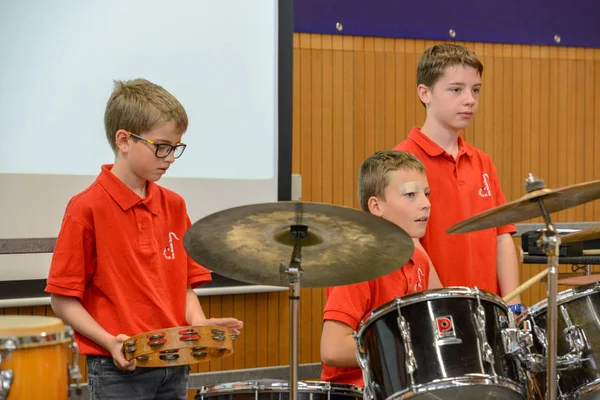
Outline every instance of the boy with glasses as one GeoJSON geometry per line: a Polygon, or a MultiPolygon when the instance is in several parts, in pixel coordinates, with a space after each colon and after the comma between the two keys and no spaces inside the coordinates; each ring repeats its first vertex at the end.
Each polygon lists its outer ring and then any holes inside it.
{"type": "Polygon", "coordinates": [[[177,99],[163,88],[146,80],[118,81],[105,109],[105,128],[108,141],[115,154],[114,165],[102,165],[100,174],[92,185],[71,199],[67,206],[53,256],[46,288],[50,294],[53,311],[75,330],[80,353],[87,355],[89,398],[132,399],[187,399],[188,366],[156,368],[136,368],[135,361],[126,361],[121,350],[125,338],[149,331],[187,325],[218,325],[232,328],[235,334],[243,322],[233,318],[206,318],[193,288],[211,280],[210,272],[188,257],[183,246],[183,236],[191,225],[184,200],[177,194],[155,184],[186,148],[181,139],[188,126],[187,113],[177,99]]]}

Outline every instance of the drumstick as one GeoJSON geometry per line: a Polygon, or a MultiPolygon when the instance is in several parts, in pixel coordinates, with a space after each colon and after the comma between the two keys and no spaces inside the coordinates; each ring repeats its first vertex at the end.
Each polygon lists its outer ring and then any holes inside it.
{"type": "Polygon", "coordinates": [[[548,270],[547,268],[540,272],[522,284],[503,298],[503,301],[506,302],[510,301],[513,298],[523,292],[547,275],[548,270]]]}

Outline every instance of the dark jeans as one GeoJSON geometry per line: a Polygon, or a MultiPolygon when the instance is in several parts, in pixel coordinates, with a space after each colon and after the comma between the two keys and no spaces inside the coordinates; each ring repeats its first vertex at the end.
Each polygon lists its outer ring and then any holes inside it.
{"type": "Polygon", "coordinates": [[[87,356],[88,372],[88,387],[91,400],[144,400],[148,399],[187,400],[187,389],[190,367],[186,365],[184,366],[149,368],[138,367],[133,371],[122,371],[115,366],[112,357],[92,356],[87,356]]]}

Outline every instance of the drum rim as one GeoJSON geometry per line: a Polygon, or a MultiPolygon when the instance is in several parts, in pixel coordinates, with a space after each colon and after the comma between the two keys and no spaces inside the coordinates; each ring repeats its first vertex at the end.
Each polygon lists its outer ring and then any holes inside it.
{"type": "MultiPolygon", "coordinates": [[[[600,282],[592,282],[594,283],[574,288],[568,289],[559,293],[557,296],[557,306],[585,297],[597,292],[600,292],[600,282]]],[[[547,310],[548,304],[547,305],[548,299],[546,298],[531,306],[519,318],[518,324],[529,316],[535,318],[547,310]]]]}
{"type": "Polygon", "coordinates": [[[435,289],[413,293],[408,295],[396,298],[372,310],[361,322],[357,330],[358,337],[362,337],[364,331],[376,320],[399,307],[403,307],[439,298],[466,298],[473,299],[477,297],[476,293],[478,292],[481,299],[498,305],[508,313],[508,308],[501,298],[495,294],[484,290],[460,286],[454,286],[445,288],[435,289]]]}
{"type": "Polygon", "coordinates": [[[479,374],[475,375],[453,377],[445,378],[407,388],[405,391],[394,393],[385,400],[397,400],[404,399],[405,394],[417,395],[424,394],[436,389],[444,389],[478,385],[485,386],[492,386],[505,388],[521,395],[525,398],[526,391],[525,387],[509,378],[502,376],[495,376],[479,374]],[[475,382],[469,385],[468,382],[475,382]]]}
{"type": "MultiPolygon", "coordinates": [[[[202,386],[199,392],[205,395],[219,395],[246,392],[262,391],[269,392],[287,392],[289,389],[289,380],[267,379],[261,379],[238,381],[222,383],[208,386],[202,386]],[[238,384],[241,386],[233,387],[223,387],[224,385],[238,384]]],[[[358,394],[362,396],[363,391],[362,387],[350,384],[337,383],[324,381],[298,381],[298,388],[299,392],[308,392],[316,390],[324,392],[328,392],[358,394]]]]}
{"type": "Polygon", "coordinates": [[[47,333],[40,333],[39,335],[21,336],[6,336],[0,337],[0,350],[4,350],[7,343],[11,342],[11,345],[16,346],[15,350],[29,348],[47,346],[66,343],[70,343],[72,340],[72,333],[68,330],[60,332],[47,333]]]}
{"type": "Polygon", "coordinates": [[[580,386],[570,392],[566,393],[564,396],[565,399],[570,400],[574,400],[579,399],[583,396],[592,393],[600,388],[600,379],[596,379],[596,380],[580,386]]]}

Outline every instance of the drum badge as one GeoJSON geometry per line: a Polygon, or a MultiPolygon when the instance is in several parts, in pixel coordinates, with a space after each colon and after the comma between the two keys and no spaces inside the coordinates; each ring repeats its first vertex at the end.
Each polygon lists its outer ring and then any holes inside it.
{"type": "Polygon", "coordinates": [[[452,316],[443,316],[436,318],[436,325],[437,339],[450,338],[455,338],[456,336],[452,316]]]}

